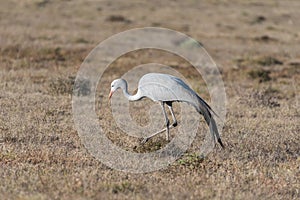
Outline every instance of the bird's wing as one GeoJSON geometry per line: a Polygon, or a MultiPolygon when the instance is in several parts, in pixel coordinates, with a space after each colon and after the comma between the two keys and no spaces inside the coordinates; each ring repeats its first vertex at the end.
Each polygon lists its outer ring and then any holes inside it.
{"type": "Polygon", "coordinates": [[[186,84],[180,79],[171,75],[154,73],[150,73],[145,75],[140,79],[139,84],[139,89],[145,97],[146,96],[154,100],[159,101],[186,101],[190,100],[189,96],[195,96],[195,92],[186,84]]]}

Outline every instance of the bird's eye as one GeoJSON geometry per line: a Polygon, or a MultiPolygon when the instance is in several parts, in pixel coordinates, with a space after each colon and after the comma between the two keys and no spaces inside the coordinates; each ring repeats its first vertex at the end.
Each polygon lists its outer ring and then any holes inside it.
{"type": "Polygon", "coordinates": [[[113,87],[114,87],[114,85],[110,86],[113,87]]]}

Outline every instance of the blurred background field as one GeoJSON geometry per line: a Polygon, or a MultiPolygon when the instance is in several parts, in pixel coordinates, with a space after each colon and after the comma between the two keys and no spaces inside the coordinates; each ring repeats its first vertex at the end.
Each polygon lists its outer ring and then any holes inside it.
{"type": "MultiPolygon", "coordinates": [[[[247,0],[219,1],[215,0],[193,1],[120,1],[40,0],[8,1],[0,0],[0,178],[0,199],[298,199],[300,195],[300,112],[299,108],[300,53],[300,2],[295,0],[279,1],[271,0],[263,1],[247,0]],[[165,27],[182,32],[200,41],[219,67],[225,86],[227,97],[227,115],[222,137],[227,149],[217,148],[203,160],[198,159],[193,153],[201,143],[200,137],[194,141],[186,155],[166,169],[146,174],[130,174],[110,169],[91,156],[83,146],[77,134],[72,117],[71,100],[72,88],[76,74],[83,60],[94,47],[109,36],[130,29],[151,26],[165,27]]],[[[101,86],[104,93],[98,95],[105,98],[109,91],[109,83],[131,67],[144,63],[155,62],[171,66],[185,76],[195,90],[209,102],[209,96],[205,84],[195,71],[184,60],[165,52],[150,50],[143,50],[124,55],[112,64],[101,86]]],[[[126,136],[116,128],[109,136],[115,143],[132,150],[137,143],[129,138],[125,140],[119,139],[126,136]]],[[[140,151],[152,151],[164,145],[163,135],[152,140],[140,151]]],[[[111,113],[99,111],[99,118],[103,126],[110,127],[112,119],[111,113]]],[[[138,122],[140,116],[145,116],[147,110],[133,110],[142,106],[141,102],[136,102],[132,105],[132,114],[138,122]]],[[[207,129],[202,119],[199,134],[207,129]]],[[[147,123],[147,117],[141,117],[141,123],[147,123]]]]}

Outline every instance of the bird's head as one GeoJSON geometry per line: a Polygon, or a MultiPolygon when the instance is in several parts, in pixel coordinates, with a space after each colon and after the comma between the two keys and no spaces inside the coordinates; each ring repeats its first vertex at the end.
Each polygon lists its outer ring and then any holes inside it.
{"type": "Polygon", "coordinates": [[[120,88],[125,89],[127,86],[127,84],[125,80],[123,79],[117,79],[113,81],[112,81],[111,85],[111,89],[109,95],[109,99],[110,99],[115,91],[120,88]]]}

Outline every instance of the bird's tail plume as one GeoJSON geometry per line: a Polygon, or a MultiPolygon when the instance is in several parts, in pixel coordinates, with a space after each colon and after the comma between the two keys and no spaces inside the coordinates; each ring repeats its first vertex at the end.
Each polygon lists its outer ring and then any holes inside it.
{"type": "Polygon", "coordinates": [[[220,137],[216,123],[213,117],[211,115],[210,120],[209,126],[210,130],[210,131],[214,139],[218,141],[218,143],[222,146],[220,147],[224,148],[224,146],[220,137]]]}
{"type": "Polygon", "coordinates": [[[205,120],[207,123],[210,129],[210,133],[211,133],[214,140],[214,141],[218,141],[222,148],[224,148],[224,146],[220,137],[220,135],[218,131],[217,125],[212,115],[213,112],[217,117],[217,115],[212,109],[203,99],[198,96],[198,106],[195,106],[199,113],[200,113],[204,116],[205,120]]]}

